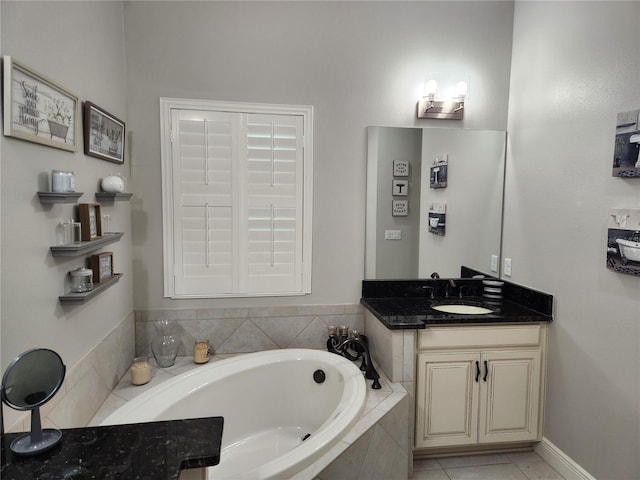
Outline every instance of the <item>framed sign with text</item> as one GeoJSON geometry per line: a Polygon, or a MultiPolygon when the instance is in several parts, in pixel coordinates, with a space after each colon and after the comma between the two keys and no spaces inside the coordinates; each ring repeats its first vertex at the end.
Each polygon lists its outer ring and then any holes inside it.
{"type": "Polygon", "coordinates": [[[3,56],[3,91],[4,135],[70,151],[76,151],[78,142],[79,116],[79,104],[78,97],[32,70],[12,60],[11,56],[3,56]]]}
{"type": "Polygon", "coordinates": [[[114,277],[113,258],[113,252],[104,252],[97,254],[91,256],[91,266],[93,273],[93,283],[101,283],[114,277]]]}

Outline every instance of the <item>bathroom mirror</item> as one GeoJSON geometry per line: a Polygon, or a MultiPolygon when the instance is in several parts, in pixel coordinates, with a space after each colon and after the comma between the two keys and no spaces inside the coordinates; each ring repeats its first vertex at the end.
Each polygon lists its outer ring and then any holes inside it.
{"type": "Polygon", "coordinates": [[[60,356],[52,350],[39,348],[26,351],[13,360],[6,370],[2,379],[1,392],[2,400],[11,407],[17,410],[31,410],[31,431],[20,436],[11,443],[11,451],[18,455],[33,455],[48,450],[54,446],[61,440],[62,432],[56,429],[42,429],[39,407],[48,402],[60,388],[64,380],[66,369],[60,356]]]}
{"type": "Polygon", "coordinates": [[[491,274],[491,257],[500,258],[505,155],[506,149],[506,132],[498,131],[424,128],[368,127],[365,268],[365,279],[395,279],[428,278],[432,272],[438,272],[441,277],[459,277],[461,264],[491,274]],[[438,225],[429,223],[429,207],[433,204],[445,206],[438,225]],[[393,190],[399,180],[406,180],[406,191],[393,190]],[[440,165],[436,178],[432,168],[437,161],[440,165]],[[408,172],[398,170],[397,166],[408,164],[408,172]]]}

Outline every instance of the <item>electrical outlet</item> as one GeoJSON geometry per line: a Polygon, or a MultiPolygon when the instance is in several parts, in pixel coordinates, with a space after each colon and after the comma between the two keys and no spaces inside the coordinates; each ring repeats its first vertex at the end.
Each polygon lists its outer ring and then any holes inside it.
{"type": "Polygon", "coordinates": [[[491,255],[491,271],[497,273],[498,271],[498,256],[496,255],[491,255]]]}
{"type": "Polygon", "coordinates": [[[511,276],[512,274],[512,259],[508,258],[505,258],[504,261],[504,275],[507,276],[511,276]]]}

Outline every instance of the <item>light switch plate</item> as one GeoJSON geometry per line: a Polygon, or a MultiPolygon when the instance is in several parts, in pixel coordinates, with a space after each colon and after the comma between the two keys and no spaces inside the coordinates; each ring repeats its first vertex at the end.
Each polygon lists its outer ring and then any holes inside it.
{"type": "Polygon", "coordinates": [[[498,271],[498,256],[496,255],[491,255],[491,271],[497,273],[498,271]]]}
{"type": "Polygon", "coordinates": [[[400,240],[401,238],[401,230],[385,230],[385,240],[400,240]]]}

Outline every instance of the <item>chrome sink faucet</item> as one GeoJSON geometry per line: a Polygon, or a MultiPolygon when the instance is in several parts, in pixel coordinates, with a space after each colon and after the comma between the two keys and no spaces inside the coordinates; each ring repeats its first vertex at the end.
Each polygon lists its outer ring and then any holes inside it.
{"type": "Polygon", "coordinates": [[[448,281],[449,282],[445,284],[445,298],[450,298],[450,287],[454,288],[458,285],[456,283],[453,279],[449,279],[448,281]]]}

